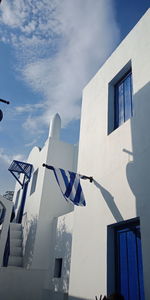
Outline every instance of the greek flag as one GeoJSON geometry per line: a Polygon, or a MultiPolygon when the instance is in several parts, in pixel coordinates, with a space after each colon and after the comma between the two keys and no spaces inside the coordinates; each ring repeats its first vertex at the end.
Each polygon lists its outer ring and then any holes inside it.
{"type": "Polygon", "coordinates": [[[53,170],[56,180],[64,197],[67,201],[71,201],[74,205],[81,206],[85,206],[86,204],[81,186],[80,181],[80,175],[76,173],[68,171],[66,171],[62,169],[55,168],[52,166],[45,165],[46,167],[47,168],[53,170]]]}

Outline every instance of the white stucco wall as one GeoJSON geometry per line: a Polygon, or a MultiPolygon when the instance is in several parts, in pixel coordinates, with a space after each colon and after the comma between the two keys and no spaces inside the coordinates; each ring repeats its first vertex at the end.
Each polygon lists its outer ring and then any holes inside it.
{"type": "MultiPolygon", "coordinates": [[[[59,135],[61,123],[59,115],[55,115],[51,120],[48,138],[42,149],[35,147],[30,152],[27,162],[33,165],[33,169],[31,179],[29,183],[24,210],[24,214],[22,222],[23,228],[23,241],[24,267],[30,269],[50,270],[51,268],[53,254],[54,250],[53,235],[54,219],[60,216],[70,212],[74,209],[73,205],[67,202],[62,195],[59,187],[54,176],[53,171],[49,170],[42,166],[43,163],[67,170],[76,171],[77,166],[78,146],[68,144],[59,140],[59,135]],[[33,175],[38,168],[38,173],[35,191],[30,195],[33,175]]],[[[17,182],[14,197],[15,202],[17,192],[20,187],[17,182]]],[[[21,200],[22,191],[21,191],[18,203],[18,208],[21,200]]]]}
{"type": "Polygon", "coordinates": [[[82,112],[79,151],[78,172],[89,176],[93,176],[94,182],[82,182],[83,189],[87,204],[85,208],[76,207],[75,213],[71,263],[70,283],[69,290],[70,299],[94,299],[95,295],[106,294],[107,290],[107,225],[108,225],[139,216],[141,221],[142,243],[145,287],[146,300],[150,299],[150,289],[149,285],[150,267],[149,261],[150,245],[149,227],[150,213],[149,189],[150,151],[150,142],[149,135],[150,121],[149,117],[150,107],[149,97],[150,93],[149,81],[150,75],[150,64],[149,60],[150,46],[149,38],[150,34],[150,9],[110,57],[95,76],[84,89],[83,94],[82,112]],[[108,135],[108,106],[110,94],[108,87],[110,83],[116,76],[127,64],[131,64],[133,80],[133,98],[134,116],[108,135]]]}
{"type": "Polygon", "coordinates": [[[22,268],[14,268],[10,267],[12,268],[1,268],[0,271],[0,299],[7,300],[21,300],[19,299],[26,300],[47,300],[50,298],[44,298],[43,296],[44,290],[43,290],[45,274],[45,271],[41,270],[26,270],[22,268]]]}
{"type": "Polygon", "coordinates": [[[33,165],[33,169],[31,179],[28,188],[26,200],[24,210],[24,216],[22,222],[23,226],[23,230],[24,260],[24,266],[29,268],[32,264],[34,248],[35,239],[37,227],[37,223],[38,221],[42,194],[44,177],[45,173],[45,169],[42,166],[44,160],[47,155],[48,147],[48,140],[47,140],[44,146],[41,150],[37,147],[34,147],[30,153],[27,162],[32,164],[33,165]],[[30,195],[31,188],[32,184],[32,180],[33,174],[38,168],[38,173],[35,192],[30,195]]]}
{"type": "Polygon", "coordinates": [[[74,220],[74,212],[73,212],[66,214],[59,217],[55,220],[54,232],[54,236],[53,240],[55,245],[55,247],[53,255],[53,262],[51,265],[51,276],[49,279],[49,287],[51,291],[58,293],[68,293],[69,285],[70,264],[71,258],[72,235],[74,220]],[[54,271],[55,269],[55,260],[58,258],[62,258],[62,262],[61,277],[59,278],[55,277],[54,271]]]}
{"type": "Polygon", "coordinates": [[[3,265],[3,260],[4,256],[5,248],[6,243],[9,229],[9,225],[11,217],[13,204],[12,201],[9,200],[0,195],[0,205],[1,209],[4,209],[5,211],[3,222],[4,223],[0,224],[0,269],[3,265]]]}
{"type": "MultiPolygon", "coordinates": [[[[53,254],[49,251],[54,247],[51,243],[52,232],[53,222],[54,217],[57,217],[64,214],[68,213],[74,209],[73,205],[65,201],[64,197],[62,195],[52,171],[44,168],[45,172],[42,191],[40,207],[40,211],[38,219],[36,238],[34,246],[34,256],[32,262],[32,268],[48,268],[51,260],[50,256],[53,254]]],[[[72,145],[67,144],[63,142],[54,140],[49,138],[49,144],[47,156],[46,160],[46,164],[51,165],[65,169],[75,171],[75,167],[76,163],[75,161],[76,153],[77,148],[72,145]]]]}

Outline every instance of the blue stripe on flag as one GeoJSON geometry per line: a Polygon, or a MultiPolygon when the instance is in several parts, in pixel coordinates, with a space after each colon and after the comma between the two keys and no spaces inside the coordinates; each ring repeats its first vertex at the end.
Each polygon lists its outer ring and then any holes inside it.
{"type": "MultiPolygon", "coordinates": [[[[67,175],[65,179],[66,179],[66,183],[64,180],[64,177],[62,176],[61,171],[63,169],[57,169],[53,168],[52,170],[54,171],[54,174],[57,182],[63,195],[64,195],[66,189],[66,185],[68,178],[67,180],[67,175]],[[62,179],[64,184],[63,186],[62,184],[62,179]],[[61,178],[60,176],[61,174],[61,178]]],[[[66,199],[67,201],[67,198],[66,199]]]]}
{"type": "Polygon", "coordinates": [[[68,178],[65,171],[62,169],[60,169],[61,174],[65,184],[66,187],[66,189],[69,183],[68,178]]]}
{"type": "Polygon", "coordinates": [[[64,197],[67,201],[69,200],[74,204],[78,206],[85,206],[86,204],[83,193],[82,188],[80,182],[80,178],[79,174],[73,173],[75,172],[66,171],[62,169],[57,169],[51,166],[47,167],[52,170],[53,170],[56,180],[64,197]]]}
{"type": "Polygon", "coordinates": [[[74,201],[74,202],[76,205],[85,206],[86,204],[85,200],[83,196],[82,188],[81,187],[80,182],[79,182],[76,194],[74,201]]]}
{"type": "Polygon", "coordinates": [[[70,180],[66,189],[65,196],[68,198],[70,195],[72,191],[73,185],[75,180],[76,174],[74,173],[69,172],[70,180]]]}
{"type": "Polygon", "coordinates": [[[76,193],[76,197],[75,195],[74,202],[77,204],[75,205],[79,205],[79,202],[81,194],[81,186],[79,183],[76,193]]]}

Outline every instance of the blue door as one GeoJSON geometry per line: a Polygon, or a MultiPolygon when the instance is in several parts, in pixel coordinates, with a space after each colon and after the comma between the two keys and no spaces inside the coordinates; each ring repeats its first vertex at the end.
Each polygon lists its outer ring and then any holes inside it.
{"type": "Polygon", "coordinates": [[[117,227],[115,231],[116,233],[116,287],[119,292],[124,296],[125,300],[144,300],[144,290],[143,275],[142,256],[141,241],[140,228],[140,224],[130,223],[126,222],[122,227],[117,227]]]}
{"type": "Polygon", "coordinates": [[[22,195],[20,206],[18,210],[18,212],[16,217],[16,221],[17,223],[21,223],[22,221],[23,214],[25,203],[27,191],[28,186],[28,182],[27,181],[24,185],[22,195]]]}

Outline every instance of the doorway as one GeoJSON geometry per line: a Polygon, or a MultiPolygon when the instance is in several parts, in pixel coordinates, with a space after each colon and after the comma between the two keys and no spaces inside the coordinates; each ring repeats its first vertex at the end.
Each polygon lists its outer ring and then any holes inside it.
{"type": "Polygon", "coordinates": [[[113,252],[114,258],[114,279],[115,291],[116,291],[123,295],[125,300],[145,300],[144,293],[143,268],[142,257],[141,236],[140,229],[140,225],[139,218],[134,219],[119,223],[111,226],[111,233],[113,229],[113,240],[114,248],[113,252]]]}

